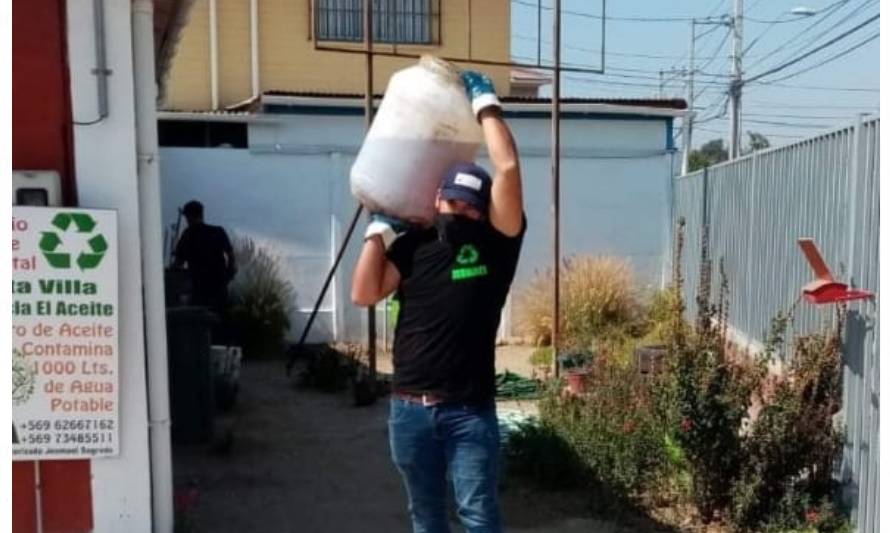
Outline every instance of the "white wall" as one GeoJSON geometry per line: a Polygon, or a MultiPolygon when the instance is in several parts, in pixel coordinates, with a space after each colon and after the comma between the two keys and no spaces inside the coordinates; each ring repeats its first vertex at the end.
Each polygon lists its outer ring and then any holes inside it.
{"type": "MultiPolygon", "coordinates": [[[[150,532],[151,528],[150,472],[142,299],[141,263],[135,139],[135,127],[130,2],[105,0],[106,37],[108,66],[113,72],[108,81],[110,116],[96,125],[74,127],[74,155],[79,202],[82,207],[109,208],[118,211],[119,260],[119,349],[120,457],[92,460],[92,493],[95,531],[150,532]]],[[[68,53],[72,98],[72,112],[75,121],[89,121],[97,118],[96,79],[90,72],[94,65],[92,0],[67,0],[68,53]]]]}
{"type": "MultiPolygon", "coordinates": [[[[338,172],[336,157],[330,154],[282,157],[276,155],[254,154],[238,149],[209,149],[165,148],[161,155],[162,189],[162,217],[171,236],[170,226],[177,220],[177,207],[192,199],[197,199],[205,205],[205,218],[208,223],[223,226],[233,241],[238,237],[249,237],[274,252],[280,259],[280,264],[285,276],[293,282],[297,291],[297,313],[292,316],[292,336],[299,334],[303,318],[312,308],[331,263],[332,208],[333,204],[331,184],[338,172]]],[[[329,293],[321,309],[312,339],[327,339],[334,334],[335,325],[332,319],[333,296],[329,293]]],[[[187,226],[183,219],[181,229],[187,226]]]]}
{"type": "MultiPolygon", "coordinates": [[[[206,204],[208,221],[224,225],[229,230],[261,237],[282,251],[299,289],[298,302],[304,312],[310,310],[356,205],[349,192],[348,172],[364,134],[362,116],[308,115],[266,115],[249,126],[249,149],[161,148],[162,189],[165,221],[175,221],[175,208],[195,196],[206,204]]],[[[564,254],[608,254],[630,258],[642,284],[657,286],[661,283],[669,231],[669,189],[673,154],[666,151],[666,119],[614,118],[568,118],[563,120],[562,205],[562,248],[564,254]]],[[[513,288],[520,288],[537,270],[551,266],[550,177],[550,117],[514,117],[509,119],[520,150],[529,227],[513,288]]],[[[362,218],[333,285],[334,294],[327,297],[312,338],[327,340],[335,327],[343,339],[364,340],[365,312],[349,303],[349,279],[356,260],[365,222],[362,218]]],[[[300,334],[305,318],[305,312],[295,319],[295,334],[300,334]]],[[[480,164],[488,165],[483,153],[480,164]]],[[[383,324],[382,308],[378,324],[383,324]]]]}

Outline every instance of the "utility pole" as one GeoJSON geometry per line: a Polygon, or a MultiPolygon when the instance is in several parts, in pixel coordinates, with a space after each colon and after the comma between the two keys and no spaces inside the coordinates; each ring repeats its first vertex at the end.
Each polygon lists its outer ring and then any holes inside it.
{"type": "Polygon", "coordinates": [[[688,173],[689,158],[691,153],[692,133],[694,109],[694,76],[695,66],[694,62],[695,54],[695,39],[696,21],[692,19],[691,26],[689,57],[689,63],[687,73],[687,84],[688,88],[687,99],[687,113],[684,119],[684,131],[683,158],[681,168],[681,174],[688,173]]]}
{"type": "Polygon", "coordinates": [[[743,0],[734,0],[734,10],[731,28],[733,35],[732,70],[732,78],[730,88],[730,95],[729,158],[734,159],[738,157],[740,153],[741,129],[742,56],[743,51],[742,44],[743,16],[743,0]]]}
{"type": "Polygon", "coordinates": [[[552,202],[551,207],[554,273],[551,346],[553,347],[554,365],[554,377],[559,377],[560,371],[559,357],[560,353],[560,270],[561,266],[560,237],[560,191],[561,133],[560,129],[561,93],[561,0],[553,0],[553,35],[553,93],[551,99],[551,168],[552,202]]]}

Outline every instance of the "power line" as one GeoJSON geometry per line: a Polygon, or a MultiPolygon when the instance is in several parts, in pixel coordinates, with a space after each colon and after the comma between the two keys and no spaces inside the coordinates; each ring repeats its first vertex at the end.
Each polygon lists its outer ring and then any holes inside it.
{"type": "MultiPolygon", "coordinates": [[[[764,134],[767,138],[771,137],[788,138],[798,139],[804,137],[804,134],[796,135],[785,134],[771,133],[764,134]]],[[[714,134],[722,135],[726,134],[723,132],[706,128],[700,128],[700,131],[702,131],[714,134]]]]}
{"type": "Polygon", "coordinates": [[[782,81],[799,75],[808,72],[847,55],[867,44],[871,42],[879,37],[879,33],[875,33],[875,34],[843,51],[820,62],[785,76],[771,80],[774,81],[782,81]]]}
{"type": "MultiPolygon", "coordinates": [[[[606,20],[626,22],[652,22],[656,23],[671,22],[691,22],[695,17],[688,16],[670,17],[634,17],[612,16],[605,16],[606,20]]],[[[582,12],[565,9],[560,11],[564,15],[569,15],[586,18],[602,20],[603,16],[592,13],[582,12]]],[[[523,0],[512,0],[513,4],[520,5],[537,9],[539,4],[523,0]]],[[[550,11],[554,10],[552,6],[541,5],[540,9],[550,11]]]]}
{"type": "MultiPolygon", "coordinates": [[[[727,42],[731,32],[728,30],[724,35],[723,39],[718,45],[714,52],[708,60],[702,65],[697,69],[703,70],[712,63],[719,54],[722,49],[727,42]]],[[[710,75],[703,72],[696,72],[702,75],[710,75]]]]}
{"type": "Polygon", "coordinates": [[[768,81],[758,82],[757,81],[754,86],[759,87],[781,88],[792,89],[800,89],[821,91],[854,92],[859,92],[876,93],[880,92],[880,88],[860,87],[837,87],[823,86],[801,85],[792,84],[772,83],[768,81]]]}
{"type": "Polygon", "coordinates": [[[830,46],[835,43],[860,30],[867,25],[879,19],[880,13],[868,19],[862,23],[844,32],[825,43],[797,57],[778,66],[763,72],[748,79],[743,81],[743,83],[749,83],[755,81],[764,77],[782,70],[805,59],[810,56],[830,46]]]}
{"type": "Polygon", "coordinates": [[[802,104],[787,102],[769,102],[757,100],[746,100],[747,103],[763,107],[773,107],[797,109],[860,109],[872,107],[876,109],[880,107],[877,104],[873,105],[853,105],[831,104],[802,104]]]}
{"type": "MultiPolygon", "coordinates": [[[[771,23],[756,37],[751,41],[743,51],[741,55],[745,56],[756,43],[763,37],[774,27],[778,24],[786,22],[798,22],[804,19],[799,16],[785,20],[775,20],[771,23]]],[[[810,16],[827,11],[828,10],[835,6],[839,7],[849,0],[839,0],[839,1],[829,5],[813,13],[810,16]]],[[[759,4],[761,0],[758,0],[747,9],[751,10],[759,4]]],[[[748,17],[742,17],[746,20],[750,21],[755,19],[748,17]]]]}
{"type": "MultiPolygon", "coordinates": [[[[712,10],[710,10],[704,20],[712,20],[716,14],[723,6],[725,0],[719,0],[714,6],[712,10]]],[[[714,34],[710,33],[702,37],[704,39],[701,43],[701,47],[703,48],[709,45],[714,34]]],[[[715,24],[714,27],[718,29],[720,25],[715,24]]],[[[724,9],[728,9],[728,5],[724,9]]]]}
{"type": "Polygon", "coordinates": [[[838,2],[827,6],[824,14],[814,22],[775,48],[760,56],[755,61],[748,63],[748,68],[753,67],[763,62],[765,59],[773,57],[776,53],[781,53],[791,44],[827,20],[838,10],[851,0],[841,0],[838,2]]]}
{"type": "Polygon", "coordinates": [[[768,125],[789,127],[793,127],[815,129],[825,129],[831,126],[823,124],[801,123],[794,123],[779,121],[775,121],[756,119],[746,119],[745,122],[747,123],[768,125]]]}
{"type": "MultiPolygon", "coordinates": [[[[686,56],[676,56],[666,55],[648,54],[621,52],[616,52],[607,50],[605,55],[610,55],[628,57],[635,57],[660,60],[665,59],[683,60],[686,56]]],[[[563,44],[564,48],[580,51],[596,53],[599,54],[601,51],[597,49],[580,47],[571,45],[563,44]]],[[[511,37],[516,39],[528,41],[537,42],[538,38],[517,34],[511,34],[511,37]]],[[[541,39],[541,44],[548,44],[552,45],[552,41],[541,39]]]]}
{"type": "Polygon", "coordinates": [[[785,56],[786,58],[795,56],[820,39],[827,35],[832,31],[838,28],[858,14],[866,8],[874,4],[878,0],[866,0],[864,3],[855,8],[828,28],[799,46],[785,56]]]}
{"type": "Polygon", "coordinates": [[[852,115],[804,115],[784,114],[762,113],[745,113],[745,116],[772,118],[786,118],[806,120],[815,120],[819,119],[823,120],[846,119],[850,119],[852,115]]]}

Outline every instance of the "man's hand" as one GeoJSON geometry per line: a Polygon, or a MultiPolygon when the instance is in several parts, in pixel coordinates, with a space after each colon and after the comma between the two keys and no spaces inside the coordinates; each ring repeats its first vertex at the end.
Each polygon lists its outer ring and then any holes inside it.
{"type": "Polygon", "coordinates": [[[481,112],[486,109],[493,108],[500,109],[501,106],[492,81],[486,74],[476,71],[468,70],[461,73],[461,78],[463,82],[474,113],[478,119],[481,112]]]}
{"type": "Polygon", "coordinates": [[[390,217],[381,213],[371,213],[370,220],[365,233],[365,241],[378,235],[381,239],[384,250],[388,250],[395,240],[407,231],[409,227],[407,223],[394,217],[390,217]]]}

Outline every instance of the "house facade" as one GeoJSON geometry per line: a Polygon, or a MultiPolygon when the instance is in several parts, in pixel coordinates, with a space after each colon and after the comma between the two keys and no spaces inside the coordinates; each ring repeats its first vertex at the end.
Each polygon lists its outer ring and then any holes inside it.
{"type": "MultiPolygon", "coordinates": [[[[224,109],[269,91],[303,92],[334,94],[359,94],[365,91],[365,58],[363,54],[349,53],[363,50],[362,0],[196,0],[171,68],[161,108],[171,110],[207,110],[224,109]]],[[[510,62],[510,0],[374,0],[374,51],[381,54],[432,55],[442,57],[497,62],[510,62]]],[[[416,59],[379,55],[374,58],[374,92],[382,94],[392,73],[413,63],[416,59]]],[[[510,90],[510,67],[489,65],[484,68],[504,95],[510,90]]]]}

